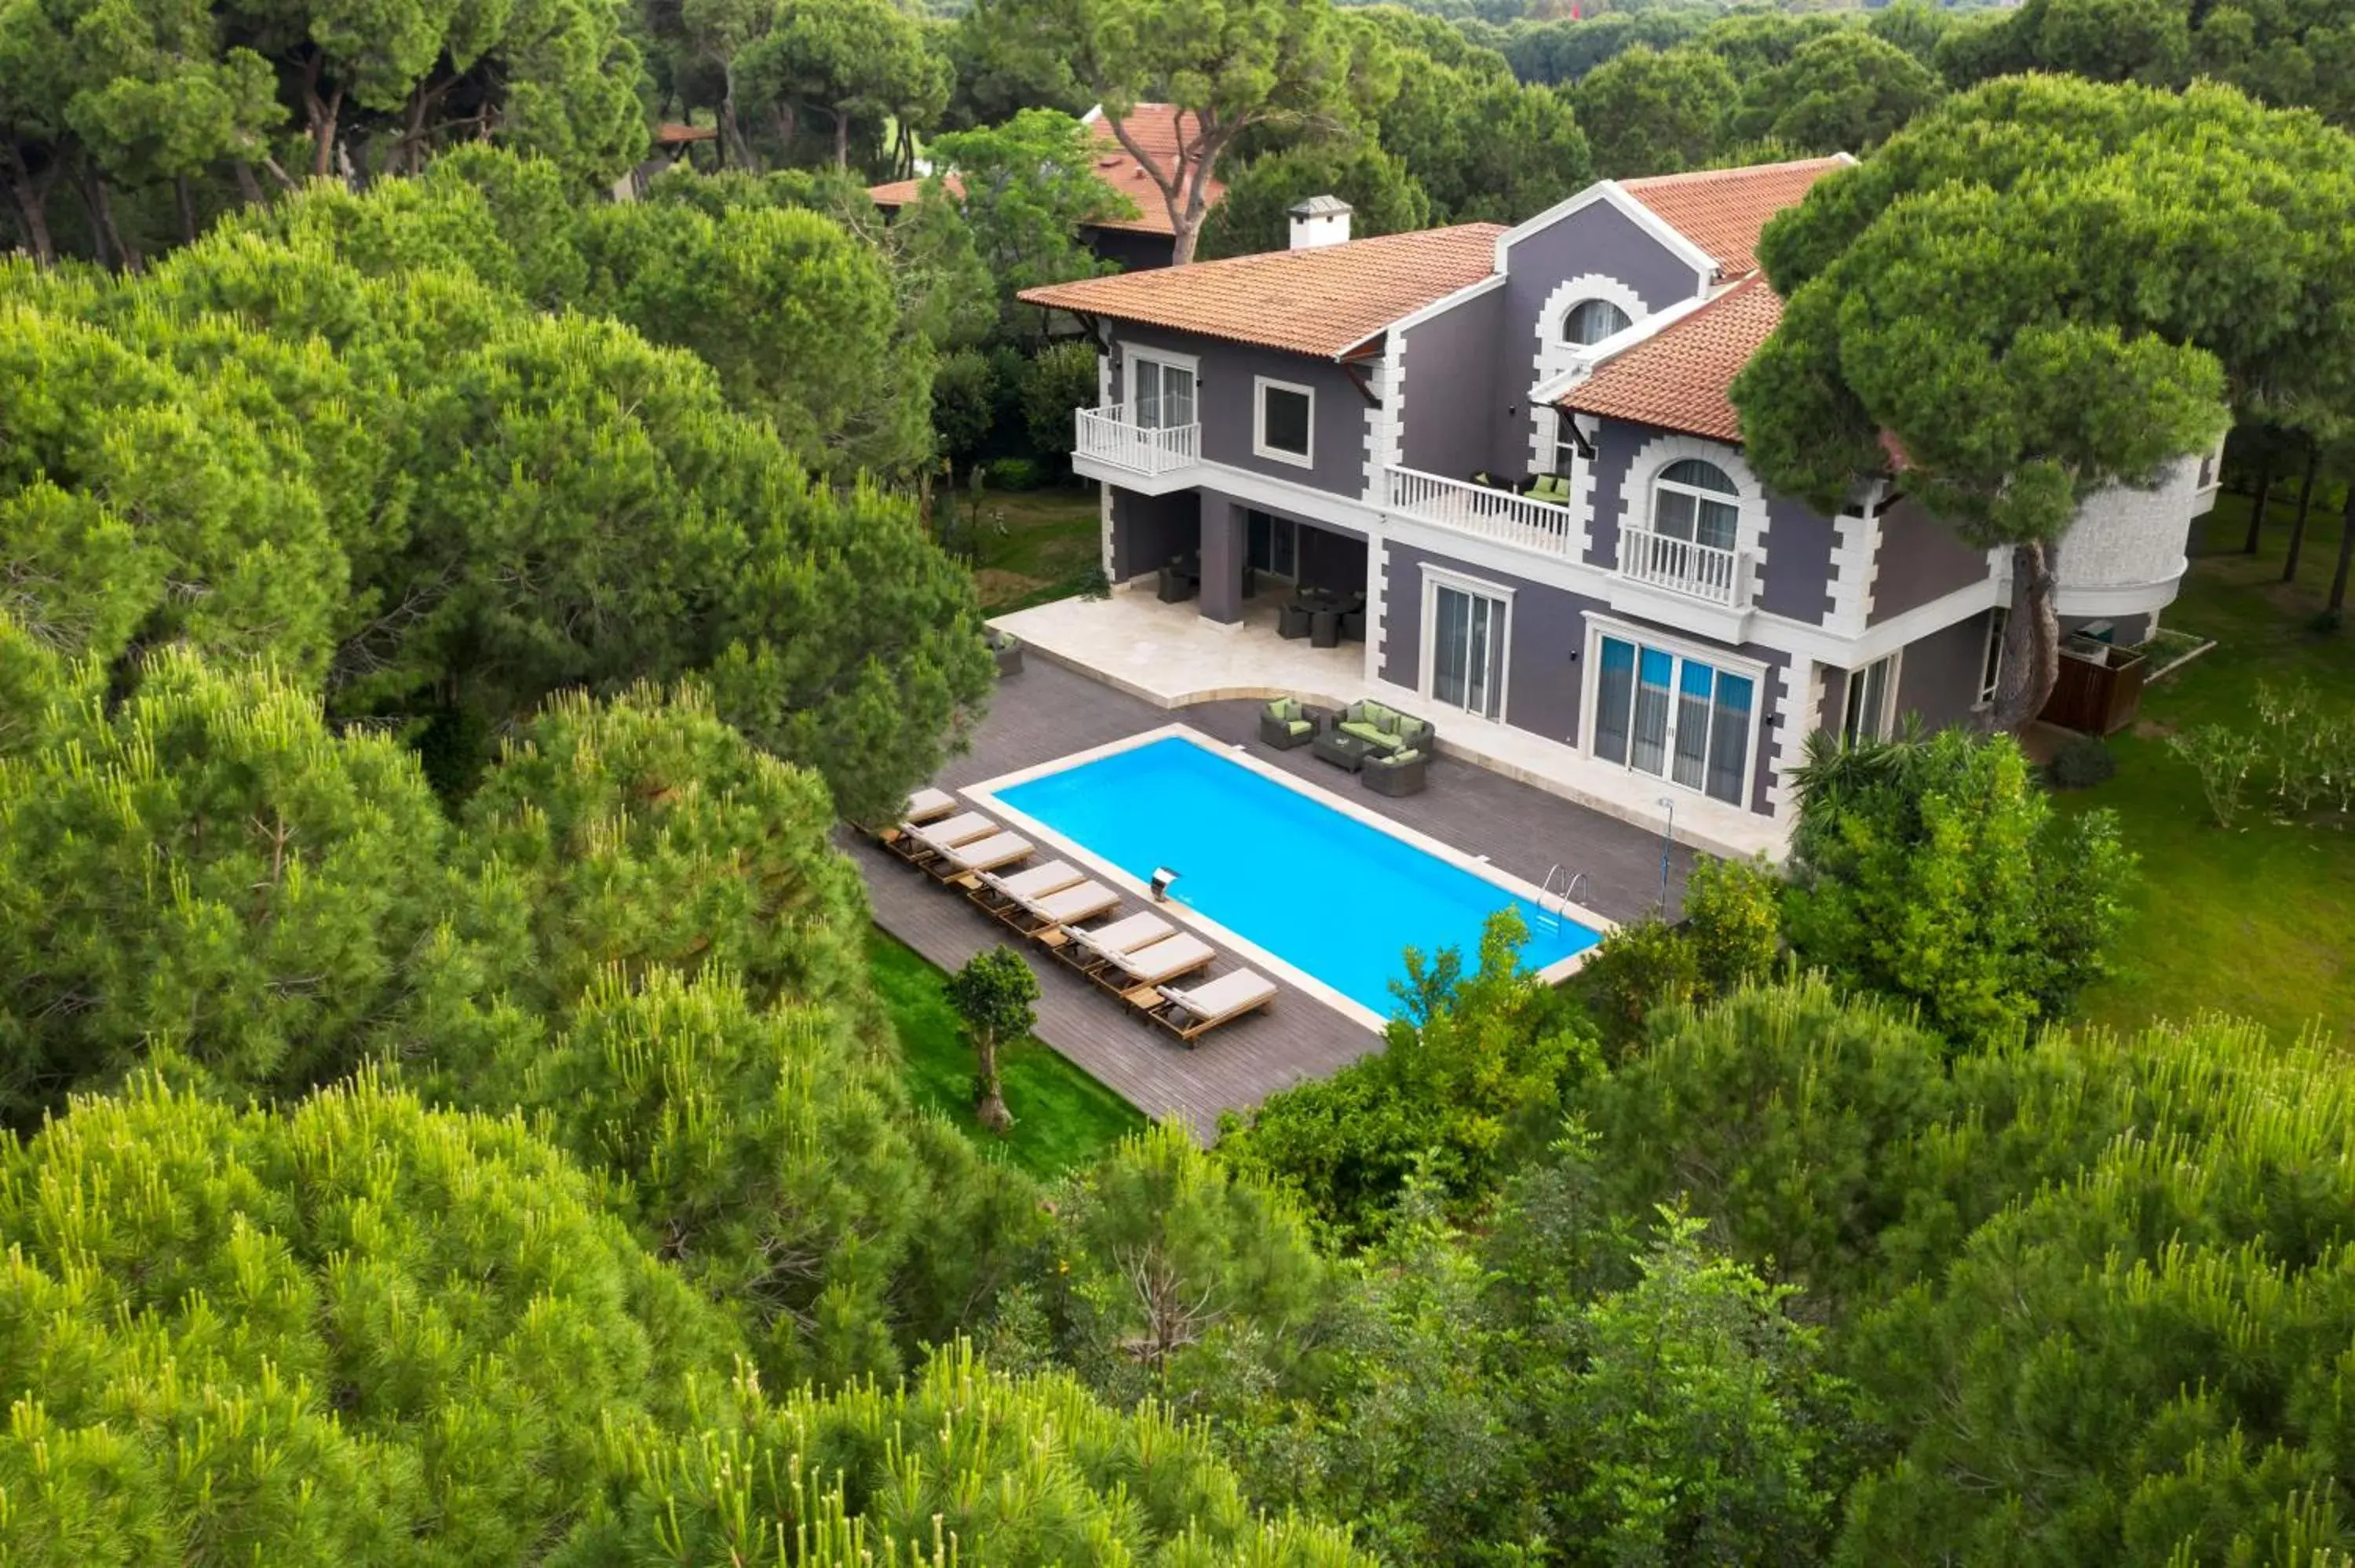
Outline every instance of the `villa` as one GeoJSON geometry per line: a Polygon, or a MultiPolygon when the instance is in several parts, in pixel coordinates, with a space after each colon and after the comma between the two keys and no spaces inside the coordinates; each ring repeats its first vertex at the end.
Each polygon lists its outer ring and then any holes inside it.
{"type": "MultiPolygon", "coordinates": [[[[1032,289],[1023,298],[1071,313],[1101,347],[1100,407],[1078,411],[1074,467],[1103,483],[1103,567],[1120,589],[1110,601],[1026,611],[1020,632],[1046,652],[1148,693],[1183,690],[1185,663],[1264,671],[1264,680],[1209,679],[1221,696],[1297,686],[1306,649],[1269,622],[1277,599],[1315,589],[1354,609],[1317,625],[1320,696],[1374,699],[1438,717],[1443,747],[1623,819],[1656,827],[1667,814],[1704,846],[1779,849],[1794,806],[1788,782],[1813,732],[1879,737],[1912,713],[1932,726],[1968,720],[1994,694],[2009,585],[2009,553],[1971,548],[1905,495],[1902,476],[1859,487],[1836,516],[1765,488],[1746,464],[1730,382],[1774,329],[1782,310],[1754,256],[1765,221],[1849,161],[1832,158],[1596,185],[1515,228],[1475,224],[1351,241],[1348,207],[1326,196],[1299,207],[1291,250],[1032,289]]],[[[2154,490],[2105,493],[2086,506],[2057,553],[2063,626],[2105,620],[2119,641],[2139,641],[2177,593],[2190,526],[2215,494],[2214,454],[2187,454],[2154,490]]]]}
{"type": "MultiPolygon", "coordinates": [[[[1130,271],[1169,267],[1174,254],[1175,230],[1160,189],[1119,139],[1113,122],[1099,104],[1082,116],[1097,143],[1094,173],[1099,181],[1129,200],[1136,211],[1133,217],[1107,217],[1083,227],[1082,235],[1098,256],[1130,271]]],[[[1163,103],[1137,103],[1119,122],[1140,149],[1164,169],[1181,169],[1190,178],[1200,132],[1194,115],[1163,103]]],[[[869,187],[868,196],[887,215],[916,200],[924,183],[920,177],[869,187]]],[[[1204,184],[1206,208],[1215,207],[1224,193],[1224,184],[1213,177],[1204,184]]],[[[962,183],[952,170],[943,179],[953,196],[963,197],[962,183]]]]}

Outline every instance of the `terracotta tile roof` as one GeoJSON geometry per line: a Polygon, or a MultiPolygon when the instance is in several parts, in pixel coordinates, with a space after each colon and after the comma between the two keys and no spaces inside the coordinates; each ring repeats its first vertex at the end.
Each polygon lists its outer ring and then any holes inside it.
{"type": "Polygon", "coordinates": [[[663,123],[657,127],[654,139],[657,145],[669,146],[681,145],[716,140],[718,133],[715,128],[692,126],[679,123],[663,123]]]}
{"type": "Polygon", "coordinates": [[[1739,417],[1727,394],[1732,379],[1774,331],[1782,314],[1782,302],[1760,273],[1732,288],[1714,301],[1609,360],[1560,400],[1561,407],[1739,444],[1742,439],[1739,417]]]}
{"type": "Polygon", "coordinates": [[[1849,164],[1850,159],[1833,157],[1625,180],[1620,187],[1717,260],[1726,277],[1738,277],[1757,270],[1756,243],[1764,225],[1775,213],[1798,202],[1819,177],[1849,164]]]}
{"type": "Polygon", "coordinates": [[[1492,273],[1498,224],[1469,224],[1380,237],[1307,249],[1271,252],[1036,288],[1019,296],[1030,302],[1309,355],[1337,356],[1408,314],[1492,273]]]}
{"type": "MultiPolygon", "coordinates": [[[[1093,227],[1174,237],[1174,228],[1159,190],[1142,167],[1118,142],[1111,121],[1093,110],[1087,120],[1100,145],[1095,170],[1103,182],[1127,197],[1138,211],[1136,218],[1107,218],[1093,227]]],[[[1197,130],[1195,117],[1163,104],[1138,104],[1123,122],[1143,149],[1166,168],[1176,160],[1180,122],[1190,142],[1197,130]]],[[[868,196],[879,207],[894,208],[915,201],[923,182],[911,179],[869,187],[868,196]]],[[[1206,185],[1206,208],[1216,206],[1226,187],[1213,177],[1206,185]]],[[[962,186],[952,174],[945,180],[953,196],[962,196],[962,186]]]]}

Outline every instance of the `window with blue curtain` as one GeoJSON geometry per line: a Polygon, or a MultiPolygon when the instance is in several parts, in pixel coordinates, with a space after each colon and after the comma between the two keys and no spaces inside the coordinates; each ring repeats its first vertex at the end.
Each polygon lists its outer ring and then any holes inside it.
{"type": "Polygon", "coordinates": [[[1708,662],[1607,635],[1600,640],[1593,746],[1594,756],[1741,806],[1753,742],[1756,684],[1753,678],[1720,670],[1708,662]]]}

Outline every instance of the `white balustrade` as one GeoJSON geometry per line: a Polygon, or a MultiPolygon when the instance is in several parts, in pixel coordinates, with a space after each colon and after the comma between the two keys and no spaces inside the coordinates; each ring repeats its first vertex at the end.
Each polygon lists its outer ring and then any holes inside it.
{"type": "Polygon", "coordinates": [[[1623,526],[1619,535],[1619,571],[1623,577],[1729,607],[1746,606],[1750,595],[1744,557],[1739,553],[1631,526],[1623,526]]]}
{"type": "Polygon", "coordinates": [[[1583,541],[1568,507],[1508,492],[1400,467],[1386,467],[1385,508],[1412,520],[1551,556],[1576,558],[1583,541]]]}
{"type": "Polygon", "coordinates": [[[1098,408],[1077,408],[1075,455],[1142,475],[1156,476],[1193,465],[1199,458],[1199,424],[1151,429],[1130,422],[1125,405],[1112,405],[1098,408]]]}

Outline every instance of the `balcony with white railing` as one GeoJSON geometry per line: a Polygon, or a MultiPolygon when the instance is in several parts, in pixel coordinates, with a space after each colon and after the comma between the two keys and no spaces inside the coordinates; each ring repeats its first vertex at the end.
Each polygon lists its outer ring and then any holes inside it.
{"type": "Polygon", "coordinates": [[[1391,514],[1419,523],[1559,558],[1576,559],[1582,547],[1582,535],[1569,507],[1509,492],[1392,465],[1385,469],[1384,508],[1391,514]]]}
{"type": "Polygon", "coordinates": [[[1619,535],[1618,570],[1623,578],[1695,598],[1719,607],[1739,609],[1747,607],[1751,597],[1750,563],[1747,555],[1632,526],[1623,526],[1619,535]]]}
{"type": "Polygon", "coordinates": [[[1128,406],[1112,405],[1097,408],[1077,408],[1074,457],[1126,474],[1156,479],[1195,465],[1199,461],[1200,446],[1199,423],[1155,429],[1134,423],[1128,406]]]}

